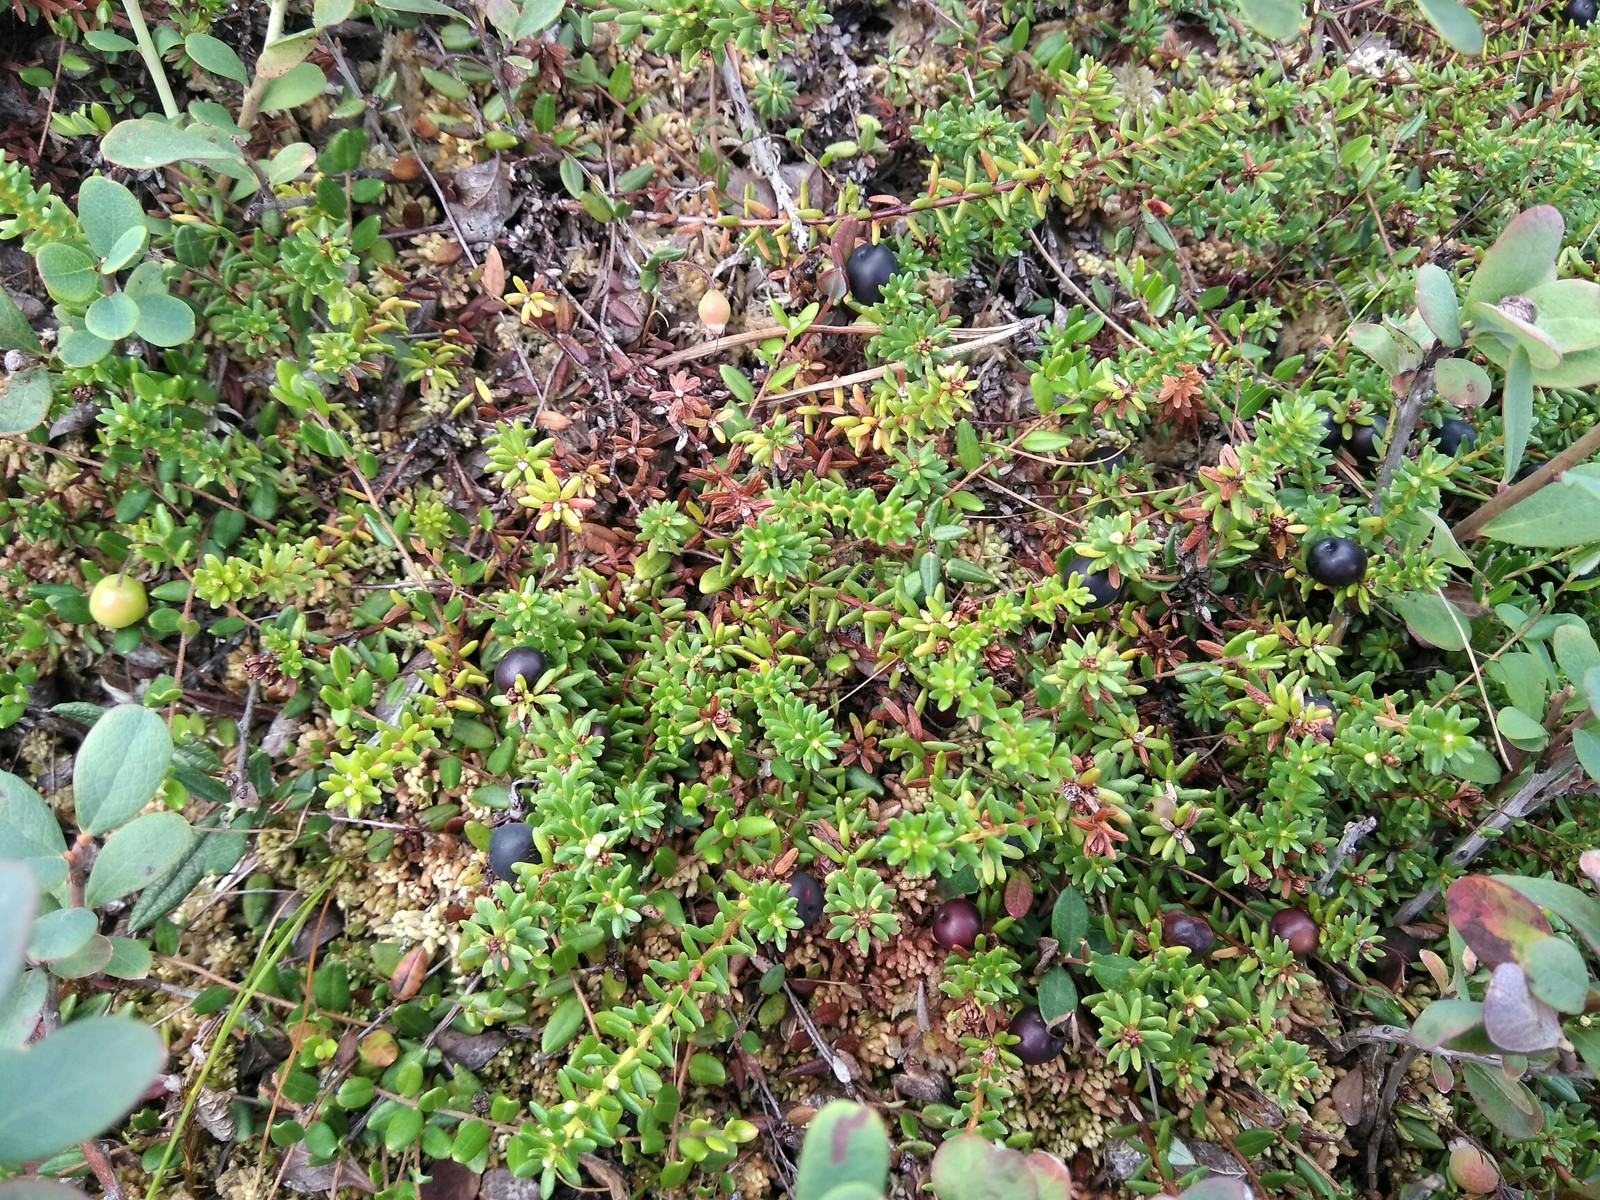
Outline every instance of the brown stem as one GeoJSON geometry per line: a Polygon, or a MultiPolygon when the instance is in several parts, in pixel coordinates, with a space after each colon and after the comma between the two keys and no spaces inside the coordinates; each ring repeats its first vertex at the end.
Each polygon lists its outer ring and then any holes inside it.
{"type": "Polygon", "coordinates": [[[1454,526],[1452,532],[1458,542],[1477,537],[1483,527],[1500,514],[1554,480],[1563,472],[1585,461],[1600,449],[1600,424],[1597,424],[1571,445],[1550,459],[1540,468],[1494,497],[1454,526]]]}
{"type": "Polygon", "coordinates": [[[79,908],[87,907],[85,900],[85,884],[93,861],[94,845],[92,835],[80,831],[73,845],[66,853],[70,898],[70,907],[79,908]]]}
{"type": "Polygon", "coordinates": [[[125,1194],[110,1162],[98,1142],[92,1139],[80,1143],[80,1150],[102,1188],[104,1200],[124,1200],[125,1194]]]}

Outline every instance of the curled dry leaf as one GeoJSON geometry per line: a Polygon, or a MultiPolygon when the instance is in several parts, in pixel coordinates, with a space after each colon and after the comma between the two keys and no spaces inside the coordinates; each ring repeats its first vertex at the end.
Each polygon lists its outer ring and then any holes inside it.
{"type": "Polygon", "coordinates": [[[895,1092],[905,1098],[927,1104],[949,1104],[951,1097],[950,1085],[944,1077],[934,1073],[915,1063],[907,1063],[902,1071],[893,1076],[892,1085],[895,1092]]]}
{"type": "Polygon", "coordinates": [[[580,1163],[588,1174],[594,1179],[605,1185],[613,1200],[628,1200],[629,1190],[624,1177],[610,1164],[595,1154],[586,1153],[579,1156],[580,1163]]]}
{"type": "Polygon", "coordinates": [[[497,1168],[486,1173],[481,1180],[479,1195],[484,1200],[540,1200],[541,1194],[538,1181],[534,1179],[520,1179],[514,1176],[506,1168],[497,1168]]]}
{"type": "Polygon", "coordinates": [[[479,1196],[482,1177],[464,1166],[447,1159],[438,1159],[427,1164],[426,1171],[430,1177],[429,1182],[420,1185],[417,1194],[418,1200],[474,1200],[479,1196]]]}
{"type": "Polygon", "coordinates": [[[391,989],[396,999],[402,1001],[410,1000],[418,993],[427,973],[428,954],[425,947],[419,945],[407,953],[395,968],[390,980],[391,989]]]}
{"type": "Polygon", "coordinates": [[[507,1035],[493,1029],[477,1035],[465,1034],[447,1028],[436,1038],[436,1043],[447,1061],[457,1064],[470,1071],[479,1071],[504,1049],[508,1041],[507,1035]]]}
{"type": "Polygon", "coordinates": [[[236,1124],[229,1110],[235,1093],[208,1088],[201,1088],[195,1108],[196,1118],[204,1129],[220,1142],[226,1143],[234,1140],[236,1135],[236,1124]]]}
{"type": "Polygon", "coordinates": [[[346,1190],[368,1195],[376,1194],[378,1189],[366,1174],[349,1157],[339,1157],[328,1163],[312,1166],[310,1162],[310,1155],[304,1143],[297,1143],[289,1152],[287,1165],[281,1177],[283,1185],[291,1190],[304,1194],[331,1194],[337,1190],[346,1190]]]}
{"type": "Polygon", "coordinates": [[[491,245],[485,254],[480,283],[482,294],[492,298],[499,298],[504,294],[506,285],[506,271],[498,247],[491,245]]]}

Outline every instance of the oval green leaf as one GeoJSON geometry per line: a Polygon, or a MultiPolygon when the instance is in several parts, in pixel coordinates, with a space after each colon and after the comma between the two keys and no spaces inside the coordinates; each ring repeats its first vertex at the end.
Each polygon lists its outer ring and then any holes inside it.
{"type": "Polygon", "coordinates": [[[1058,943],[1061,953],[1077,957],[1080,941],[1087,935],[1089,924],[1089,912],[1083,897],[1075,889],[1066,888],[1059,895],[1052,909],[1051,924],[1051,935],[1058,943]]]}
{"type": "Polygon", "coordinates": [[[1494,303],[1508,296],[1523,294],[1555,278],[1555,265],[1564,233],[1564,220],[1556,207],[1541,205],[1523,212],[1513,219],[1486,253],[1471,282],[1466,297],[1468,308],[1476,302],[1494,303]]]}
{"type": "Polygon", "coordinates": [[[1458,0],[1418,0],[1418,4],[1428,21],[1451,48],[1463,54],[1481,54],[1485,46],[1485,34],[1480,24],[1467,7],[1458,0]]]}
{"type": "Polygon", "coordinates": [[[1600,541],[1600,465],[1591,464],[1574,468],[1519,502],[1484,525],[1483,536],[1520,546],[1563,549],[1600,541]]]}
{"type": "Polygon", "coordinates": [[[186,302],[176,297],[161,293],[151,293],[140,296],[137,301],[139,315],[134,331],[143,339],[153,345],[167,347],[184,345],[194,338],[196,326],[194,312],[186,302]]]}
{"type": "Polygon", "coordinates": [[[139,817],[117,830],[110,836],[97,856],[85,888],[84,900],[90,907],[97,907],[154,883],[181,858],[190,845],[192,830],[181,815],[171,812],[156,812],[139,817]]]}
{"type": "Polygon", "coordinates": [[[26,433],[41,424],[48,414],[52,396],[51,376],[44,367],[27,367],[10,377],[4,390],[0,395],[0,434],[26,433]]]}
{"type": "Polygon", "coordinates": [[[1589,988],[1588,970],[1582,954],[1570,941],[1557,935],[1540,939],[1525,948],[1520,960],[1527,977],[1528,986],[1534,996],[1558,1011],[1573,1014],[1583,1012],[1589,988]]]}
{"type": "Polygon", "coordinates": [[[204,33],[194,33],[185,38],[185,49],[190,58],[204,70],[243,85],[249,81],[245,67],[235,51],[220,39],[204,33]]]}
{"type": "Polygon", "coordinates": [[[1304,4],[1299,0],[1239,0],[1238,6],[1241,17],[1260,35],[1274,41],[1286,41],[1297,35],[1305,19],[1304,4]]]}
{"type": "Polygon", "coordinates": [[[0,997],[4,996],[21,968],[28,948],[39,896],[38,884],[32,872],[21,863],[0,860],[0,912],[6,913],[6,919],[0,923],[0,997]]]}
{"type": "Polygon", "coordinates": [[[117,122],[101,141],[101,152],[110,162],[136,169],[151,169],[179,161],[214,162],[237,160],[241,157],[237,147],[208,138],[197,129],[174,126],[153,118],[117,122]]]}
{"type": "Polygon", "coordinates": [[[0,349],[19,350],[31,353],[40,353],[41,345],[29,322],[11,296],[4,288],[0,286],[0,349]]]}
{"type": "Polygon", "coordinates": [[[162,784],[172,757],[172,742],[165,724],[157,714],[138,705],[118,705],[105,713],[83,741],[75,763],[74,788],[78,827],[99,837],[132,819],[162,784]]]}
{"type": "Polygon", "coordinates": [[[872,1109],[853,1101],[835,1100],[824,1106],[810,1121],[802,1147],[793,1192],[798,1196],[823,1196],[835,1188],[855,1183],[874,1188],[881,1194],[887,1182],[890,1146],[883,1122],[872,1109]]]}
{"type": "Polygon", "coordinates": [[[103,275],[110,275],[122,270],[143,252],[148,240],[148,230],[142,226],[128,228],[115,242],[105,257],[100,270],[103,275]]]}
{"type": "Polygon", "coordinates": [[[36,256],[36,266],[50,296],[61,304],[77,307],[85,305],[100,292],[100,278],[93,259],[83,250],[72,244],[53,242],[41,246],[36,256]]]}
{"type": "Polygon", "coordinates": [[[49,963],[64,959],[78,952],[96,932],[97,922],[95,915],[87,908],[63,908],[41,915],[33,924],[31,937],[28,947],[28,955],[34,962],[49,963]]]}
{"type": "Polygon", "coordinates": [[[79,189],[78,210],[79,222],[94,252],[102,258],[107,258],[118,241],[129,229],[146,227],[146,215],[142,205],[127,187],[106,177],[97,175],[86,179],[79,189]]]}
{"type": "Polygon", "coordinates": [[[97,1018],[73,1022],[24,1050],[0,1050],[0,1161],[19,1162],[43,1158],[108,1130],[133,1107],[160,1070],[166,1054],[157,1035],[142,1024],[126,1018],[97,1018]]]}
{"type": "Polygon", "coordinates": [[[263,91],[261,111],[269,113],[284,111],[295,108],[320,94],[325,88],[327,81],[321,69],[312,63],[302,62],[275,78],[271,79],[263,91]]]}
{"type": "Polygon", "coordinates": [[[131,335],[140,317],[140,305],[120,291],[101,296],[90,305],[84,319],[86,329],[92,334],[109,342],[114,342],[131,335]]]}
{"type": "Polygon", "coordinates": [[[1462,344],[1459,304],[1451,276],[1437,265],[1429,263],[1418,268],[1415,286],[1417,308],[1424,322],[1443,345],[1454,348],[1462,344]]]}

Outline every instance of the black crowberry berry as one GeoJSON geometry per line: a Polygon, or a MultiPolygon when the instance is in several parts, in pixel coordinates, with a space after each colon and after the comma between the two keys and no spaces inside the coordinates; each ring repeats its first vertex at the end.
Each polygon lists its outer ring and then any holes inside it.
{"type": "Polygon", "coordinates": [[[1563,9],[1563,14],[1567,20],[1581,27],[1586,27],[1592,23],[1600,12],[1600,4],[1595,0],[1568,0],[1563,9]]]}
{"type": "Polygon", "coordinates": [[[1431,436],[1441,452],[1450,455],[1455,455],[1462,446],[1471,451],[1475,444],[1475,430],[1469,422],[1455,418],[1448,418],[1432,432],[1431,436]]]}
{"type": "Polygon", "coordinates": [[[1305,956],[1316,952],[1319,939],[1319,929],[1316,921],[1302,909],[1290,908],[1278,911],[1270,920],[1269,931],[1274,937],[1285,941],[1297,956],[1305,956]]]}
{"type": "Polygon", "coordinates": [[[1086,456],[1085,463],[1086,467],[1106,473],[1110,473],[1122,468],[1127,464],[1128,456],[1125,448],[1112,446],[1103,446],[1095,449],[1086,456]]]}
{"type": "Polygon", "coordinates": [[[1368,465],[1376,464],[1381,456],[1381,440],[1386,430],[1386,419],[1377,415],[1370,425],[1361,425],[1355,426],[1350,437],[1344,443],[1356,462],[1368,465]]]}
{"type": "Polygon", "coordinates": [[[1342,435],[1340,422],[1331,410],[1324,409],[1320,411],[1320,422],[1324,432],[1319,444],[1324,448],[1332,450],[1340,443],[1342,435]]]}
{"type": "Polygon", "coordinates": [[[854,249],[846,260],[845,271],[851,294],[858,303],[864,306],[876,305],[882,298],[882,288],[899,267],[894,253],[886,245],[865,243],[854,249]]]}
{"type": "Polygon", "coordinates": [[[1045,1022],[1038,1008],[1029,1006],[1021,1009],[1011,1021],[1008,1030],[1011,1035],[1021,1040],[1010,1049],[1024,1064],[1038,1065],[1048,1062],[1061,1054],[1066,1044],[1065,1039],[1054,1036],[1045,1022]]]}
{"type": "Polygon", "coordinates": [[[1325,537],[1313,543],[1308,549],[1306,555],[1307,571],[1315,581],[1331,587],[1344,586],[1358,582],[1365,575],[1368,556],[1366,551],[1353,540],[1335,537],[1325,537]]]}
{"type": "Polygon", "coordinates": [[[491,832],[489,847],[490,865],[496,877],[507,881],[516,879],[514,868],[518,863],[527,862],[533,843],[533,835],[529,824],[518,821],[499,826],[491,832]]]}
{"type": "Polygon", "coordinates": [[[971,902],[963,898],[955,898],[947,901],[935,912],[931,926],[934,939],[939,945],[947,949],[971,950],[983,929],[983,924],[980,912],[971,902]]]}
{"type": "Polygon", "coordinates": [[[1163,915],[1162,926],[1162,936],[1164,944],[1174,947],[1185,947],[1196,955],[1203,955],[1209,951],[1215,940],[1215,934],[1204,917],[1173,908],[1163,915]]]}
{"type": "Polygon", "coordinates": [[[1088,607],[1092,609],[1102,607],[1117,600],[1121,594],[1121,587],[1112,583],[1107,573],[1092,570],[1092,561],[1084,556],[1077,556],[1067,566],[1062,574],[1063,581],[1073,574],[1079,575],[1092,597],[1088,607]]]}
{"type": "Polygon", "coordinates": [[[545,657],[538,649],[527,646],[518,646],[507,651],[495,668],[495,684],[503,692],[510,692],[519,676],[529,686],[535,683],[545,671],[545,657]]]}
{"type": "Polygon", "coordinates": [[[797,914],[803,923],[803,928],[811,928],[823,915],[825,898],[823,887],[814,876],[804,872],[796,872],[790,878],[788,892],[797,901],[797,914]]]}

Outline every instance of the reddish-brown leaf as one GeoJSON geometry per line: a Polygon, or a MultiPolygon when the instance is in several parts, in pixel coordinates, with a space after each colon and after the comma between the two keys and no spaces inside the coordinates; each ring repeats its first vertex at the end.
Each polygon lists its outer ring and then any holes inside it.
{"type": "Polygon", "coordinates": [[[1011,917],[1019,920],[1027,914],[1033,904],[1033,891],[1030,877],[1022,870],[1013,870],[1008,879],[1004,891],[1004,903],[1006,910],[1011,917]]]}

